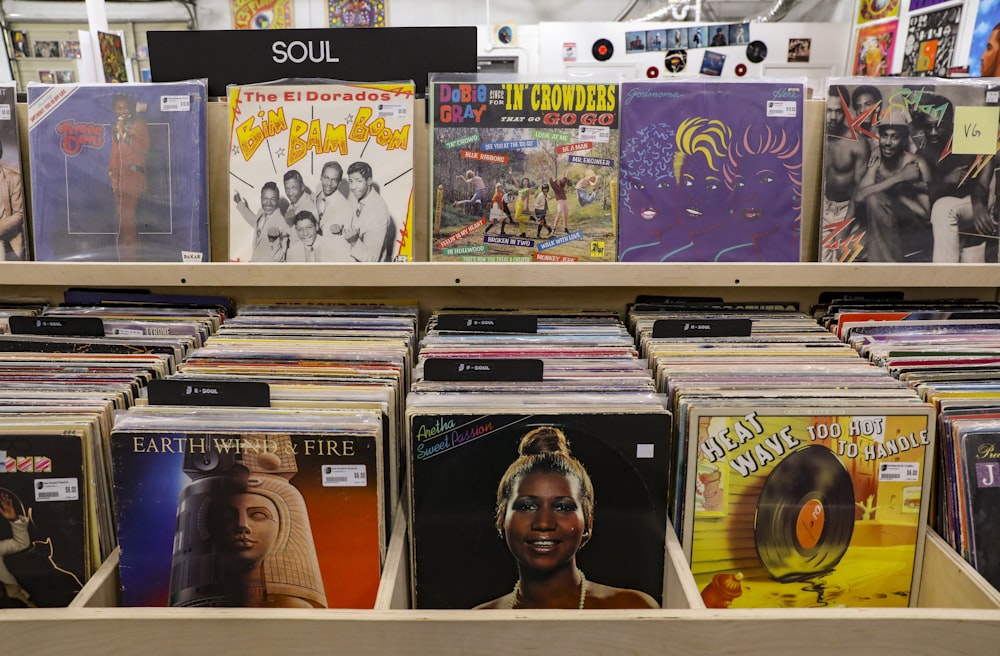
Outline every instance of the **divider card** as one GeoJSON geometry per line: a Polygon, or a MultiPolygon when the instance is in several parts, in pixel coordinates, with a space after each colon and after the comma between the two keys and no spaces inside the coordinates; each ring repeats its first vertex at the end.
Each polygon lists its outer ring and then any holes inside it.
{"type": "Polygon", "coordinates": [[[619,140],[618,130],[619,84],[603,82],[532,81],[514,76],[454,76],[434,78],[430,88],[432,120],[431,259],[435,261],[615,261],[619,140]]]}

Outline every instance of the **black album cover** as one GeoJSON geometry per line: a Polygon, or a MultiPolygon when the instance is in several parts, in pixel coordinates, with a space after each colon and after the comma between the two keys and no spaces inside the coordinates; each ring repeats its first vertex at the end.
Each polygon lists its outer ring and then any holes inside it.
{"type": "Polygon", "coordinates": [[[428,414],[412,416],[410,426],[413,589],[415,608],[658,608],[663,596],[669,414],[610,413],[494,414],[428,414]],[[565,594],[535,595],[541,578],[565,580],[565,594]]]}
{"type": "Polygon", "coordinates": [[[46,434],[14,435],[0,435],[0,608],[63,607],[70,603],[83,586],[89,575],[87,564],[88,531],[86,505],[86,480],[83,438],[76,434],[46,434]]]}
{"type": "Polygon", "coordinates": [[[965,497],[964,501],[967,511],[970,531],[969,542],[971,561],[977,570],[995,587],[1000,587],[1000,551],[995,546],[1000,543],[1000,522],[998,518],[1000,495],[1000,433],[990,432],[964,432],[959,435],[962,445],[965,497]]]}

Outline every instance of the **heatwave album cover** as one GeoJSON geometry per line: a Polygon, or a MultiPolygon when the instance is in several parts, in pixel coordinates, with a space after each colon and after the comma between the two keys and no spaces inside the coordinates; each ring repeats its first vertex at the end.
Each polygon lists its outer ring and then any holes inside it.
{"type": "Polygon", "coordinates": [[[915,600],[927,512],[934,425],[930,407],[917,405],[912,409],[897,408],[883,414],[870,414],[872,407],[833,416],[810,412],[716,408],[691,411],[685,528],[682,540],[705,605],[712,608],[906,606],[915,600]]]}

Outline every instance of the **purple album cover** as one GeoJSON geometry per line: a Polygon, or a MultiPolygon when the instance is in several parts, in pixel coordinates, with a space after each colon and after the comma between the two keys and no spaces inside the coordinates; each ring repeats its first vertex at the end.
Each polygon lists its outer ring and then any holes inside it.
{"type": "Polygon", "coordinates": [[[618,261],[753,262],[799,262],[802,194],[803,84],[795,81],[714,82],[686,81],[641,82],[623,82],[621,106],[621,153],[618,246],[618,261]]]}
{"type": "Polygon", "coordinates": [[[28,90],[28,120],[33,232],[36,261],[156,261],[197,262],[209,260],[206,134],[206,86],[203,80],[172,83],[97,85],[71,84],[30,86],[28,90]]]}

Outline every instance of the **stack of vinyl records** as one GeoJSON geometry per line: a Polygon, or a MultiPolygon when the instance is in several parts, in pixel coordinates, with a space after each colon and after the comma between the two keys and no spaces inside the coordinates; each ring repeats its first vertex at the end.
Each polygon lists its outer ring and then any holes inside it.
{"type": "Polygon", "coordinates": [[[886,368],[892,375],[908,384],[937,409],[939,444],[932,526],[995,587],[1000,586],[1000,559],[992,546],[1000,536],[996,502],[997,475],[1000,471],[1000,359],[996,356],[1000,345],[1000,309],[996,303],[949,299],[922,301],[882,300],[867,299],[831,304],[823,319],[864,356],[886,368]]]}
{"type": "Polygon", "coordinates": [[[0,335],[0,403],[4,420],[0,435],[0,540],[4,540],[4,566],[10,575],[0,599],[3,606],[66,606],[117,544],[111,478],[110,436],[115,412],[133,406],[151,381],[167,377],[187,353],[201,343],[215,324],[205,316],[219,320],[215,310],[123,307],[69,307],[20,309],[8,315],[9,333],[0,335]],[[184,312],[198,314],[198,318],[185,319],[184,312]]]}
{"type": "Polygon", "coordinates": [[[415,608],[568,608],[573,609],[658,607],[663,601],[667,468],[671,417],[618,317],[610,313],[552,312],[491,313],[451,311],[432,316],[421,344],[411,392],[407,398],[413,603],[415,608]]]}
{"type": "Polygon", "coordinates": [[[631,306],[628,321],[675,415],[675,449],[671,457],[671,513],[703,599],[707,607],[906,606],[916,598],[926,519],[934,429],[933,409],[906,387],[817,325],[809,315],[770,303],[740,305],[704,300],[688,304],[664,298],[631,306]]]}
{"type": "Polygon", "coordinates": [[[0,301],[0,333],[9,332],[8,320],[10,316],[32,316],[41,312],[48,304],[43,301],[33,301],[9,299],[4,299],[0,301]]]}
{"type": "Polygon", "coordinates": [[[370,608],[375,604],[392,514],[398,495],[398,439],[402,392],[407,383],[415,343],[416,307],[405,305],[258,305],[244,307],[179,368],[178,374],[149,388],[149,406],[135,408],[120,421],[113,437],[116,495],[130,502],[119,506],[123,603],[128,606],[229,606],[370,608]],[[163,484],[149,485],[150,476],[163,484]]]}

